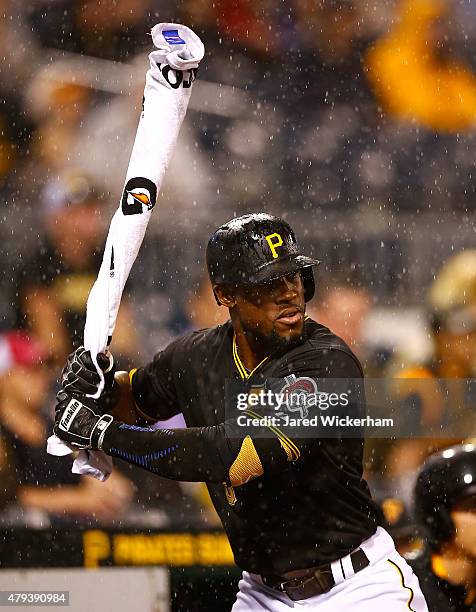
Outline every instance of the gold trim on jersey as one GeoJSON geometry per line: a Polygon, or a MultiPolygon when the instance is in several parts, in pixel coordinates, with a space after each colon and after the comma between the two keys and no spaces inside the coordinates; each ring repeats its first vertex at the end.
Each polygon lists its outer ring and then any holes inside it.
{"type": "Polygon", "coordinates": [[[243,380],[248,380],[253,374],[264,362],[268,360],[269,356],[265,357],[253,370],[249,371],[247,369],[243,364],[239,356],[236,343],[236,335],[234,332],[233,339],[233,347],[232,349],[234,362],[239,374],[243,380]]]}
{"type": "Polygon", "coordinates": [[[228,485],[227,483],[223,483],[224,488],[227,501],[230,506],[234,506],[236,504],[237,500],[236,495],[232,486],[228,485]]]}
{"type": "Polygon", "coordinates": [[[410,591],[410,596],[408,601],[407,604],[408,609],[412,611],[412,612],[416,612],[411,606],[414,597],[414,593],[412,588],[405,585],[404,578],[402,571],[398,565],[396,563],[389,559],[386,560],[398,571],[400,578],[401,582],[401,586],[409,591],[410,591]]]}
{"type": "MultiPolygon", "coordinates": [[[[236,341],[236,333],[234,333],[233,338],[233,346],[232,350],[234,362],[240,376],[244,380],[248,380],[259,367],[265,362],[269,359],[269,356],[265,357],[251,372],[245,367],[240,358],[238,352],[236,341]]],[[[311,318],[310,316],[306,314],[304,318],[304,322],[311,318]]]]}
{"type": "MultiPolygon", "coordinates": [[[[297,461],[300,457],[300,450],[293,441],[278,428],[270,425],[266,425],[278,438],[283,449],[286,453],[288,461],[292,462],[297,461]]],[[[262,418],[262,416],[255,412],[247,408],[244,413],[254,418],[262,418]]]]}

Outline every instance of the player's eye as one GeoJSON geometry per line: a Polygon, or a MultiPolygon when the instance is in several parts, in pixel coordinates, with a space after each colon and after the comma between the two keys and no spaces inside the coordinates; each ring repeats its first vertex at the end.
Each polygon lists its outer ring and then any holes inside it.
{"type": "Polygon", "coordinates": [[[298,284],[299,282],[300,276],[300,272],[296,272],[290,274],[285,277],[290,283],[294,284],[298,284]]]}

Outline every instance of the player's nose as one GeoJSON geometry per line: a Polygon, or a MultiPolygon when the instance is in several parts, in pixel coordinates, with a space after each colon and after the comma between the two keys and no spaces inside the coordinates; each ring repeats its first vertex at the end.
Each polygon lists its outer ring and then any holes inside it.
{"type": "Polygon", "coordinates": [[[275,281],[276,285],[276,294],[278,303],[291,300],[297,296],[298,292],[298,280],[295,274],[292,277],[290,276],[281,277],[275,281]]]}

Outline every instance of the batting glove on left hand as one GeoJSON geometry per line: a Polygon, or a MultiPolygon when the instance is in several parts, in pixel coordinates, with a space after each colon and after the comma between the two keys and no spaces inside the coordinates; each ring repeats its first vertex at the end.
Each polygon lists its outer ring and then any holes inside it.
{"type": "Polygon", "coordinates": [[[80,400],[61,390],[57,395],[57,399],[54,434],[66,443],[81,449],[87,449],[100,450],[105,432],[113,421],[112,415],[108,414],[99,414],[100,410],[95,401],[89,398],[80,400]],[[83,402],[87,400],[87,405],[83,402]]]}
{"type": "MultiPolygon", "coordinates": [[[[95,365],[92,360],[90,351],[87,351],[84,346],[80,346],[73,352],[68,357],[67,363],[63,369],[60,382],[64,391],[75,396],[94,395],[98,392],[100,383],[100,378],[95,365]]],[[[113,388],[114,384],[114,376],[116,369],[112,355],[108,352],[107,354],[101,352],[97,356],[97,363],[104,373],[105,383],[104,388],[99,399],[101,411],[105,412],[111,407],[114,402],[113,388]]]]}

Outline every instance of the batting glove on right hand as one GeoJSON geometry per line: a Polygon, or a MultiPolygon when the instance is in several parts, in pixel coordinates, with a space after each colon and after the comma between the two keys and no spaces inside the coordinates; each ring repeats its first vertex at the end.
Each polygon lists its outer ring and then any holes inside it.
{"type": "Polygon", "coordinates": [[[108,414],[100,414],[96,402],[90,398],[85,398],[79,399],[74,397],[63,391],[57,393],[57,403],[55,411],[55,420],[54,431],[55,435],[68,444],[80,449],[88,449],[101,450],[101,446],[104,435],[107,429],[113,421],[112,415],[108,414]]]}
{"type": "MultiPolygon", "coordinates": [[[[85,350],[84,346],[80,346],[73,352],[69,356],[61,376],[61,387],[68,393],[74,395],[94,395],[99,391],[100,377],[92,360],[90,352],[85,350]]],[[[101,400],[104,400],[110,396],[112,391],[114,381],[115,367],[114,360],[111,354],[98,353],[97,358],[98,365],[104,373],[105,383],[103,391],[101,395],[101,400]]]]}

